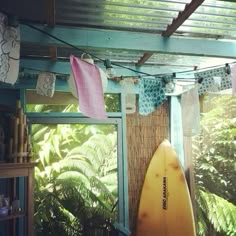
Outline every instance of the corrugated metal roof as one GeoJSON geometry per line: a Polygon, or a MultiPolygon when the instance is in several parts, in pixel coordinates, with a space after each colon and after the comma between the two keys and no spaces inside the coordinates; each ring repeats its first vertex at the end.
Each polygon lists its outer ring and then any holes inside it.
{"type": "MultiPolygon", "coordinates": [[[[191,4],[191,0],[95,0],[57,0],[55,3],[55,17],[56,25],[67,25],[90,28],[105,29],[110,29],[126,31],[147,32],[161,34],[186,8],[187,4],[191,4]]],[[[236,39],[236,3],[214,0],[205,0],[173,34],[184,37],[215,38],[226,39],[236,39]]],[[[43,1],[31,0],[24,0],[20,1],[14,0],[9,0],[1,3],[1,8],[7,12],[17,15],[23,20],[42,23],[47,21],[43,1]]],[[[207,60],[209,63],[209,58],[177,55],[153,54],[146,63],[151,65],[162,66],[168,65],[174,67],[185,68],[203,65],[207,60]]],[[[136,64],[143,55],[143,51],[121,50],[96,50],[87,48],[87,52],[103,59],[111,59],[112,61],[127,64],[136,64]]],[[[40,46],[22,45],[21,52],[22,57],[49,58],[49,48],[40,46]]],[[[58,59],[67,59],[71,53],[80,56],[80,52],[76,52],[72,49],[64,47],[57,49],[58,59]]],[[[223,59],[224,63],[233,61],[228,59],[223,59]]],[[[215,57],[211,61],[216,61],[215,57]]]]}
{"type": "MultiPolygon", "coordinates": [[[[179,12],[183,11],[185,7],[190,1],[188,0],[165,0],[157,1],[149,0],[143,1],[131,0],[102,0],[98,1],[94,0],[70,0],[66,1],[62,0],[58,0],[56,4],[56,22],[60,24],[67,24],[99,28],[104,28],[120,30],[160,33],[165,30],[168,25],[171,24],[172,20],[177,17],[179,12]]],[[[236,36],[236,24],[234,19],[236,18],[236,3],[211,0],[206,0],[182,25],[176,32],[179,36],[179,34],[191,36],[231,38],[236,36]]]]}
{"type": "MultiPolygon", "coordinates": [[[[113,0],[57,0],[55,3],[55,16],[56,24],[69,25],[88,27],[109,29],[133,31],[144,32],[159,33],[163,32],[172,21],[177,18],[180,12],[184,11],[186,5],[192,1],[190,0],[113,0]]],[[[236,3],[216,0],[205,0],[176,31],[175,34],[179,35],[188,36],[231,38],[236,38],[236,3]]],[[[30,0],[21,0],[23,1],[11,0],[5,1],[1,0],[1,10],[19,16],[20,19],[30,21],[44,23],[48,20],[45,12],[46,6],[44,1],[30,0]]]]}

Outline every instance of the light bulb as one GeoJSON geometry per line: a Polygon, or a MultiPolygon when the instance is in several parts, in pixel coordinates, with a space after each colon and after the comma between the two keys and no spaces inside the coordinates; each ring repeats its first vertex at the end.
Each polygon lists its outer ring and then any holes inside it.
{"type": "Polygon", "coordinates": [[[106,74],[108,78],[113,78],[115,75],[115,71],[113,67],[108,67],[110,68],[106,68],[106,74]]]}
{"type": "Polygon", "coordinates": [[[104,62],[104,64],[106,68],[106,74],[108,78],[113,78],[115,75],[115,71],[111,64],[111,61],[108,59],[107,58],[104,62]]]}

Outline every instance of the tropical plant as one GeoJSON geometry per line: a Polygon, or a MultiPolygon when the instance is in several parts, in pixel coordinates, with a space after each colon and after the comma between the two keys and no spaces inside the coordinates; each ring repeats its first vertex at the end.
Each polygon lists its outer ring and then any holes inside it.
{"type": "Polygon", "coordinates": [[[201,122],[201,134],[195,138],[193,148],[195,160],[195,177],[196,183],[197,209],[197,221],[198,235],[202,236],[217,235],[232,236],[236,235],[236,188],[235,184],[236,176],[235,170],[236,136],[236,116],[235,97],[210,97],[212,98],[205,101],[210,107],[208,112],[204,113],[201,122]]]}
{"type": "MultiPolygon", "coordinates": [[[[117,191],[117,136],[116,127],[112,125],[64,124],[34,124],[32,127],[34,156],[38,164],[35,170],[35,212],[36,230],[38,235],[61,235],[65,236],[80,235],[86,235],[84,232],[91,218],[106,221],[115,222],[117,215],[116,204],[118,195],[117,191]]],[[[95,233],[92,235],[100,235],[95,233]]]]}

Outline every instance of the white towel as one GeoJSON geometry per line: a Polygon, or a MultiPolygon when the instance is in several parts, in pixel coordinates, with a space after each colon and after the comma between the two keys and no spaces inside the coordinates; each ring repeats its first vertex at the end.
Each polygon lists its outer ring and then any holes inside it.
{"type": "Polygon", "coordinates": [[[128,114],[135,113],[136,109],[136,95],[134,82],[132,78],[129,78],[125,79],[120,82],[122,91],[123,94],[124,92],[125,97],[126,113],[128,114]]]}
{"type": "Polygon", "coordinates": [[[200,107],[198,91],[198,86],[195,86],[195,87],[189,90],[182,94],[181,99],[182,115],[182,119],[183,125],[182,123],[183,128],[183,132],[184,136],[190,137],[196,135],[200,133],[200,107]]]}

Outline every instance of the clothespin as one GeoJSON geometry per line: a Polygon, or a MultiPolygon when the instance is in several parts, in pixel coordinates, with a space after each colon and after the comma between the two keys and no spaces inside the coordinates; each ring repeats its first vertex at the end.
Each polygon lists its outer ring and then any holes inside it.
{"type": "Polygon", "coordinates": [[[203,82],[203,78],[199,78],[197,81],[197,83],[201,84],[203,82]]]}
{"type": "Polygon", "coordinates": [[[228,75],[229,73],[230,75],[231,71],[230,67],[228,63],[226,63],[225,66],[225,70],[228,75]]]}

